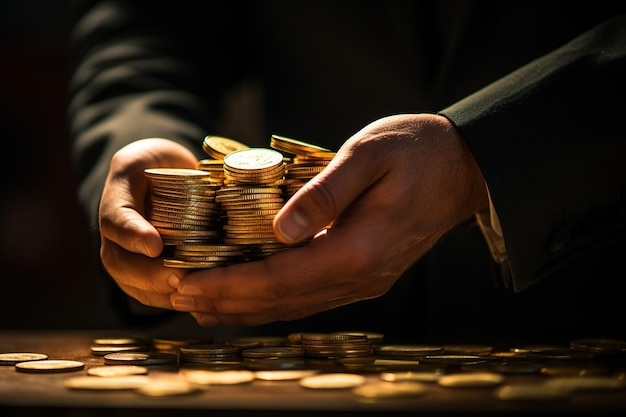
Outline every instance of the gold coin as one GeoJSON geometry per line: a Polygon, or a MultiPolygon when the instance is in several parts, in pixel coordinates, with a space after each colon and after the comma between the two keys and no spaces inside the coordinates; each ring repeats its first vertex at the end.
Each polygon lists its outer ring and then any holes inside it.
{"type": "Polygon", "coordinates": [[[445,387],[458,388],[492,387],[500,384],[505,380],[502,374],[487,372],[465,372],[467,373],[462,373],[446,375],[441,376],[438,380],[438,384],[445,387]]]}
{"type": "Polygon", "coordinates": [[[13,352],[9,353],[0,353],[0,365],[14,365],[21,362],[32,361],[37,361],[44,360],[48,359],[48,355],[42,353],[24,352],[13,352]]]}
{"type": "Polygon", "coordinates": [[[275,168],[284,164],[283,159],[283,155],[279,152],[274,150],[262,148],[247,148],[249,149],[240,150],[232,152],[224,157],[224,165],[225,169],[229,169],[245,171],[254,170],[266,170],[275,168]]]}
{"type": "Polygon", "coordinates": [[[113,366],[100,366],[91,368],[87,370],[87,374],[92,376],[105,377],[107,378],[112,377],[116,377],[134,375],[144,375],[148,373],[148,369],[146,367],[134,365],[117,365],[113,366]]]}
{"type": "Polygon", "coordinates": [[[436,382],[446,371],[442,368],[432,370],[428,371],[388,371],[382,372],[379,376],[381,380],[389,382],[436,382]]]}
{"type": "Polygon", "coordinates": [[[249,148],[249,146],[236,140],[224,137],[207,135],[204,139],[202,145],[203,150],[210,156],[216,159],[223,159],[228,154],[234,151],[241,150],[249,148]]]}
{"type": "Polygon", "coordinates": [[[151,178],[161,179],[162,176],[166,176],[176,178],[186,179],[192,177],[209,177],[209,174],[205,171],[193,169],[175,168],[148,168],[144,170],[145,175],[151,178]]]}
{"type": "Polygon", "coordinates": [[[161,397],[177,395],[183,395],[195,393],[202,391],[203,387],[180,378],[174,377],[164,377],[151,379],[149,383],[141,386],[134,391],[139,394],[151,397],[161,397]]]}
{"type": "Polygon", "coordinates": [[[299,380],[300,387],[314,389],[341,389],[354,388],[363,384],[367,381],[364,376],[359,374],[343,373],[325,373],[306,377],[299,380]]]}
{"type": "Polygon", "coordinates": [[[355,395],[367,398],[390,398],[412,396],[419,396],[425,394],[428,390],[427,386],[419,382],[412,382],[406,381],[404,382],[382,382],[370,383],[354,388],[352,391],[355,395]]]}
{"type": "Polygon", "coordinates": [[[587,376],[585,377],[556,377],[546,380],[543,384],[544,387],[570,392],[579,391],[612,391],[624,389],[626,385],[623,381],[613,377],[591,376],[587,376]]]}
{"type": "Polygon", "coordinates": [[[286,369],[284,370],[268,370],[256,371],[255,374],[256,379],[270,381],[279,381],[298,380],[310,376],[317,374],[320,370],[306,369],[299,370],[295,369],[291,370],[286,369]]]}
{"type": "Polygon", "coordinates": [[[186,380],[193,383],[203,385],[232,385],[245,383],[253,381],[255,379],[255,375],[253,371],[245,370],[232,370],[214,371],[199,369],[183,369],[178,372],[184,376],[186,380]]]}
{"type": "Polygon", "coordinates": [[[69,360],[40,360],[38,361],[34,361],[22,362],[15,364],[15,370],[23,372],[44,373],[61,372],[76,371],[84,369],[84,363],[79,361],[69,360]]]}
{"type": "Polygon", "coordinates": [[[98,390],[113,390],[136,389],[149,383],[150,379],[146,376],[138,375],[127,375],[123,376],[117,376],[102,378],[95,376],[79,376],[66,379],[63,384],[66,388],[75,389],[98,390]]]}
{"type": "Polygon", "coordinates": [[[331,150],[315,145],[294,139],[283,136],[276,135],[272,135],[270,141],[270,145],[272,148],[293,154],[298,154],[321,153],[331,152],[331,150]]]}
{"type": "Polygon", "coordinates": [[[527,401],[531,402],[540,401],[540,402],[562,400],[568,398],[569,394],[567,391],[551,388],[544,387],[542,384],[525,384],[523,385],[509,385],[498,388],[495,393],[496,397],[505,401],[527,401]]]}

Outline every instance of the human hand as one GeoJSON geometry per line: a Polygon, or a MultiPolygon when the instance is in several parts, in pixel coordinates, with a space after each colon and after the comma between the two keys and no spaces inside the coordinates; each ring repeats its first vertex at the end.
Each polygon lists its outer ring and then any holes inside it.
{"type": "Polygon", "coordinates": [[[478,211],[487,207],[488,201],[484,180],[472,156],[454,127],[443,117],[430,114],[389,116],[370,124],[346,141],[328,167],[298,191],[275,217],[274,228],[277,238],[286,243],[297,242],[309,237],[332,222],[332,227],[321,232],[307,245],[276,253],[262,260],[190,273],[184,277],[170,275],[170,283],[179,290],[170,296],[174,309],[191,312],[200,325],[257,325],[276,321],[297,319],[360,300],[377,297],[385,293],[408,267],[427,252],[443,235],[478,211]]]}
{"type": "Polygon", "coordinates": [[[163,243],[158,231],[145,218],[146,209],[149,198],[149,184],[143,169],[161,167],[194,168],[198,161],[187,148],[170,140],[158,138],[150,138],[136,141],[119,150],[112,159],[102,195],[99,210],[99,223],[101,238],[101,247],[100,254],[103,265],[122,290],[142,303],[150,306],[171,309],[170,294],[174,290],[168,283],[172,275],[181,277],[186,271],[163,266],[161,259],[155,259],[163,251],[163,243]]]}

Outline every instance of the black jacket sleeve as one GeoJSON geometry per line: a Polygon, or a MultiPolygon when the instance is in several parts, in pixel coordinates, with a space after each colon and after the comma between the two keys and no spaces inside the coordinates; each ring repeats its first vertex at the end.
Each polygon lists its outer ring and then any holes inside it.
{"type": "Polygon", "coordinates": [[[481,168],[500,222],[506,248],[510,283],[515,291],[520,291],[574,261],[580,261],[617,245],[623,254],[626,226],[626,135],[623,122],[626,111],[626,16],[619,16],[587,32],[555,51],[527,65],[441,112],[455,124],[465,139],[481,168]]]}

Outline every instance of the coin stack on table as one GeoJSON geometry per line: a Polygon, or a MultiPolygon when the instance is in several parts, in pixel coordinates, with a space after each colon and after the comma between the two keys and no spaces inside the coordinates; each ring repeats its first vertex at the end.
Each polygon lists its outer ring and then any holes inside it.
{"type": "Polygon", "coordinates": [[[269,148],[252,148],[233,139],[216,136],[208,136],[203,139],[202,148],[210,158],[199,161],[195,169],[172,168],[149,168],[144,171],[151,185],[150,207],[147,217],[163,238],[164,245],[163,262],[165,266],[179,268],[211,268],[263,258],[281,250],[306,243],[291,245],[278,241],[273,232],[273,219],[284,204],[302,186],[325,168],[336,154],[325,148],[281,136],[272,135],[269,148]]]}

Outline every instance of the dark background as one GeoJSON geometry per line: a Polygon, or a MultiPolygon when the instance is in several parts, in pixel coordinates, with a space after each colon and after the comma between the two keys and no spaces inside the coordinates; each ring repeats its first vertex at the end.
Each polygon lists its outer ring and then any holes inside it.
{"type": "Polygon", "coordinates": [[[94,261],[86,221],[77,203],[75,178],[72,170],[65,121],[65,82],[67,74],[66,44],[71,18],[68,0],[22,0],[3,2],[0,14],[0,132],[2,147],[0,226],[0,329],[91,328],[109,327],[113,325],[112,313],[97,292],[94,261]]]}

